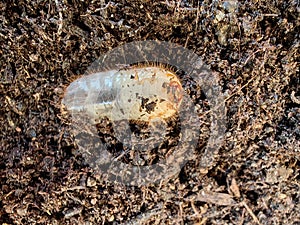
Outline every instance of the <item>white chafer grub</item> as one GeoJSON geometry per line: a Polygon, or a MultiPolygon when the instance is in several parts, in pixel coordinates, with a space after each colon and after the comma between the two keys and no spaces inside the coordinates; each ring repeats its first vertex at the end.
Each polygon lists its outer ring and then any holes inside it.
{"type": "Polygon", "coordinates": [[[174,72],[169,69],[157,66],[132,66],[127,68],[119,70],[113,70],[102,72],[96,72],[78,79],[71,83],[67,88],[63,99],[63,103],[72,114],[77,114],[86,113],[93,123],[97,123],[102,118],[106,117],[112,121],[127,120],[133,120],[149,122],[154,119],[166,119],[175,115],[179,110],[183,95],[183,89],[180,81],[174,72]]]}

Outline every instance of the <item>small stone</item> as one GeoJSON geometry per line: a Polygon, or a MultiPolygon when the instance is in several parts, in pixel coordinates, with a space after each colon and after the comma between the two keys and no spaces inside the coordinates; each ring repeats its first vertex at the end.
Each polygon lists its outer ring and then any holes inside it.
{"type": "Polygon", "coordinates": [[[87,182],[87,186],[90,187],[96,186],[96,180],[94,178],[90,177],[88,177],[87,182]]]}
{"type": "Polygon", "coordinates": [[[114,219],[114,215],[113,215],[109,217],[108,221],[110,222],[114,221],[115,217],[114,219]]]}
{"type": "Polygon", "coordinates": [[[91,199],[91,204],[94,205],[97,203],[97,199],[96,198],[92,198],[94,199],[91,199]]]}
{"type": "Polygon", "coordinates": [[[19,216],[25,216],[27,213],[27,209],[25,208],[18,208],[16,211],[19,216]]]}

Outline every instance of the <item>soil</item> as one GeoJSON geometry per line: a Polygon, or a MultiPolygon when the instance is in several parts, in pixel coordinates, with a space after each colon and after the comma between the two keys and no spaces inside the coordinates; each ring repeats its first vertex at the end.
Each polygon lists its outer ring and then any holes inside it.
{"type": "MultiPolygon", "coordinates": [[[[174,1],[161,0],[157,1],[110,1],[78,0],[32,1],[0,1],[0,75],[0,224],[208,224],[300,224],[300,88],[299,65],[299,2],[294,0],[286,1],[257,0],[241,2],[229,1],[190,0],[174,1]],[[199,55],[217,76],[226,100],[226,130],[225,139],[212,164],[204,170],[199,168],[200,158],[196,157],[188,162],[175,177],[159,184],[129,186],[105,181],[99,173],[87,164],[77,150],[69,116],[62,108],[61,103],[65,88],[75,79],[81,76],[96,59],[109,50],[128,42],[143,40],[160,40],[179,44],[199,55]]],[[[197,155],[201,155],[200,141],[197,155]]]]}

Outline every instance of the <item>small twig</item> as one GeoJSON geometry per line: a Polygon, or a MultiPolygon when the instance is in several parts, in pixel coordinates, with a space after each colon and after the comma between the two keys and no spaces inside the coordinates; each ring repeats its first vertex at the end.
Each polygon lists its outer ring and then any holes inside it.
{"type": "Polygon", "coordinates": [[[63,215],[64,213],[64,218],[68,219],[72,217],[81,213],[83,209],[81,206],[80,208],[76,208],[70,209],[64,212],[63,215]]]}
{"type": "Polygon", "coordinates": [[[276,17],[280,15],[278,14],[263,14],[263,16],[268,16],[273,17],[271,16],[276,17]]]}
{"type": "Polygon", "coordinates": [[[254,52],[249,56],[248,57],[245,61],[244,64],[244,66],[247,64],[251,57],[255,56],[255,54],[263,50],[260,49],[254,52]]]}
{"type": "Polygon", "coordinates": [[[160,203],[158,204],[157,204],[155,209],[149,210],[129,221],[122,223],[122,225],[130,225],[145,224],[145,222],[149,221],[152,217],[156,215],[161,214],[161,211],[163,207],[161,203],[160,203]]]}
{"type": "Polygon", "coordinates": [[[106,9],[111,5],[111,1],[109,1],[104,7],[95,9],[94,13],[95,12],[101,11],[106,9]]]}
{"type": "Polygon", "coordinates": [[[195,30],[197,33],[198,29],[198,25],[199,21],[200,9],[199,2],[198,0],[197,7],[196,21],[196,25],[195,30]]]}
{"type": "Polygon", "coordinates": [[[255,222],[256,223],[260,225],[261,225],[261,224],[258,219],[250,208],[245,201],[244,199],[241,203],[245,208],[248,212],[255,222]]]}
{"type": "Polygon", "coordinates": [[[295,91],[292,91],[291,96],[290,94],[291,98],[291,99],[294,103],[299,104],[300,104],[300,100],[299,96],[298,99],[295,95],[295,91]]]}
{"type": "Polygon", "coordinates": [[[259,74],[258,72],[257,75],[253,76],[248,82],[236,91],[231,95],[224,100],[227,101],[232,97],[237,94],[241,92],[241,90],[248,86],[259,74]]]}
{"type": "Polygon", "coordinates": [[[74,186],[72,187],[67,188],[67,191],[74,190],[82,190],[87,188],[83,186],[74,186]]]}
{"type": "MultiPolygon", "coordinates": [[[[94,13],[105,10],[109,7],[112,6],[116,6],[119,4],[117,3],[113,3],[110,1],[103,7],[97,8],[93,10],[91,10],[87,9],[87,14],[79,15],[82,17],[92,15],[90,14],[94,13]]],[[[104,0],[103,2],[105,3],[104,0]]]]}
{"type": "Polygon", "coordinates": [[[58,0],[55,0],[55,2],[58,12],[59,16],[58,27],[57,35],[60,36],[62,32],[63,24],[63,18],[62,14],[61,10],[62,11],[59,3],[58,0]]]}

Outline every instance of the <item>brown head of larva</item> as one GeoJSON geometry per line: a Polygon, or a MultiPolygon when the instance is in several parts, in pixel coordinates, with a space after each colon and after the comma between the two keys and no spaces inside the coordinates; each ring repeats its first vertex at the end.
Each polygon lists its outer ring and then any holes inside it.
{"type": "Polygon", "coordinates": [[[183,91],[184,91],[181,84],[177,81],[171,81],[169,85],[170,89],[169,93],[170,99],[176,106],[177,110],[180,106],[180,104],[182,100],[183,96],[183,91]]]}

